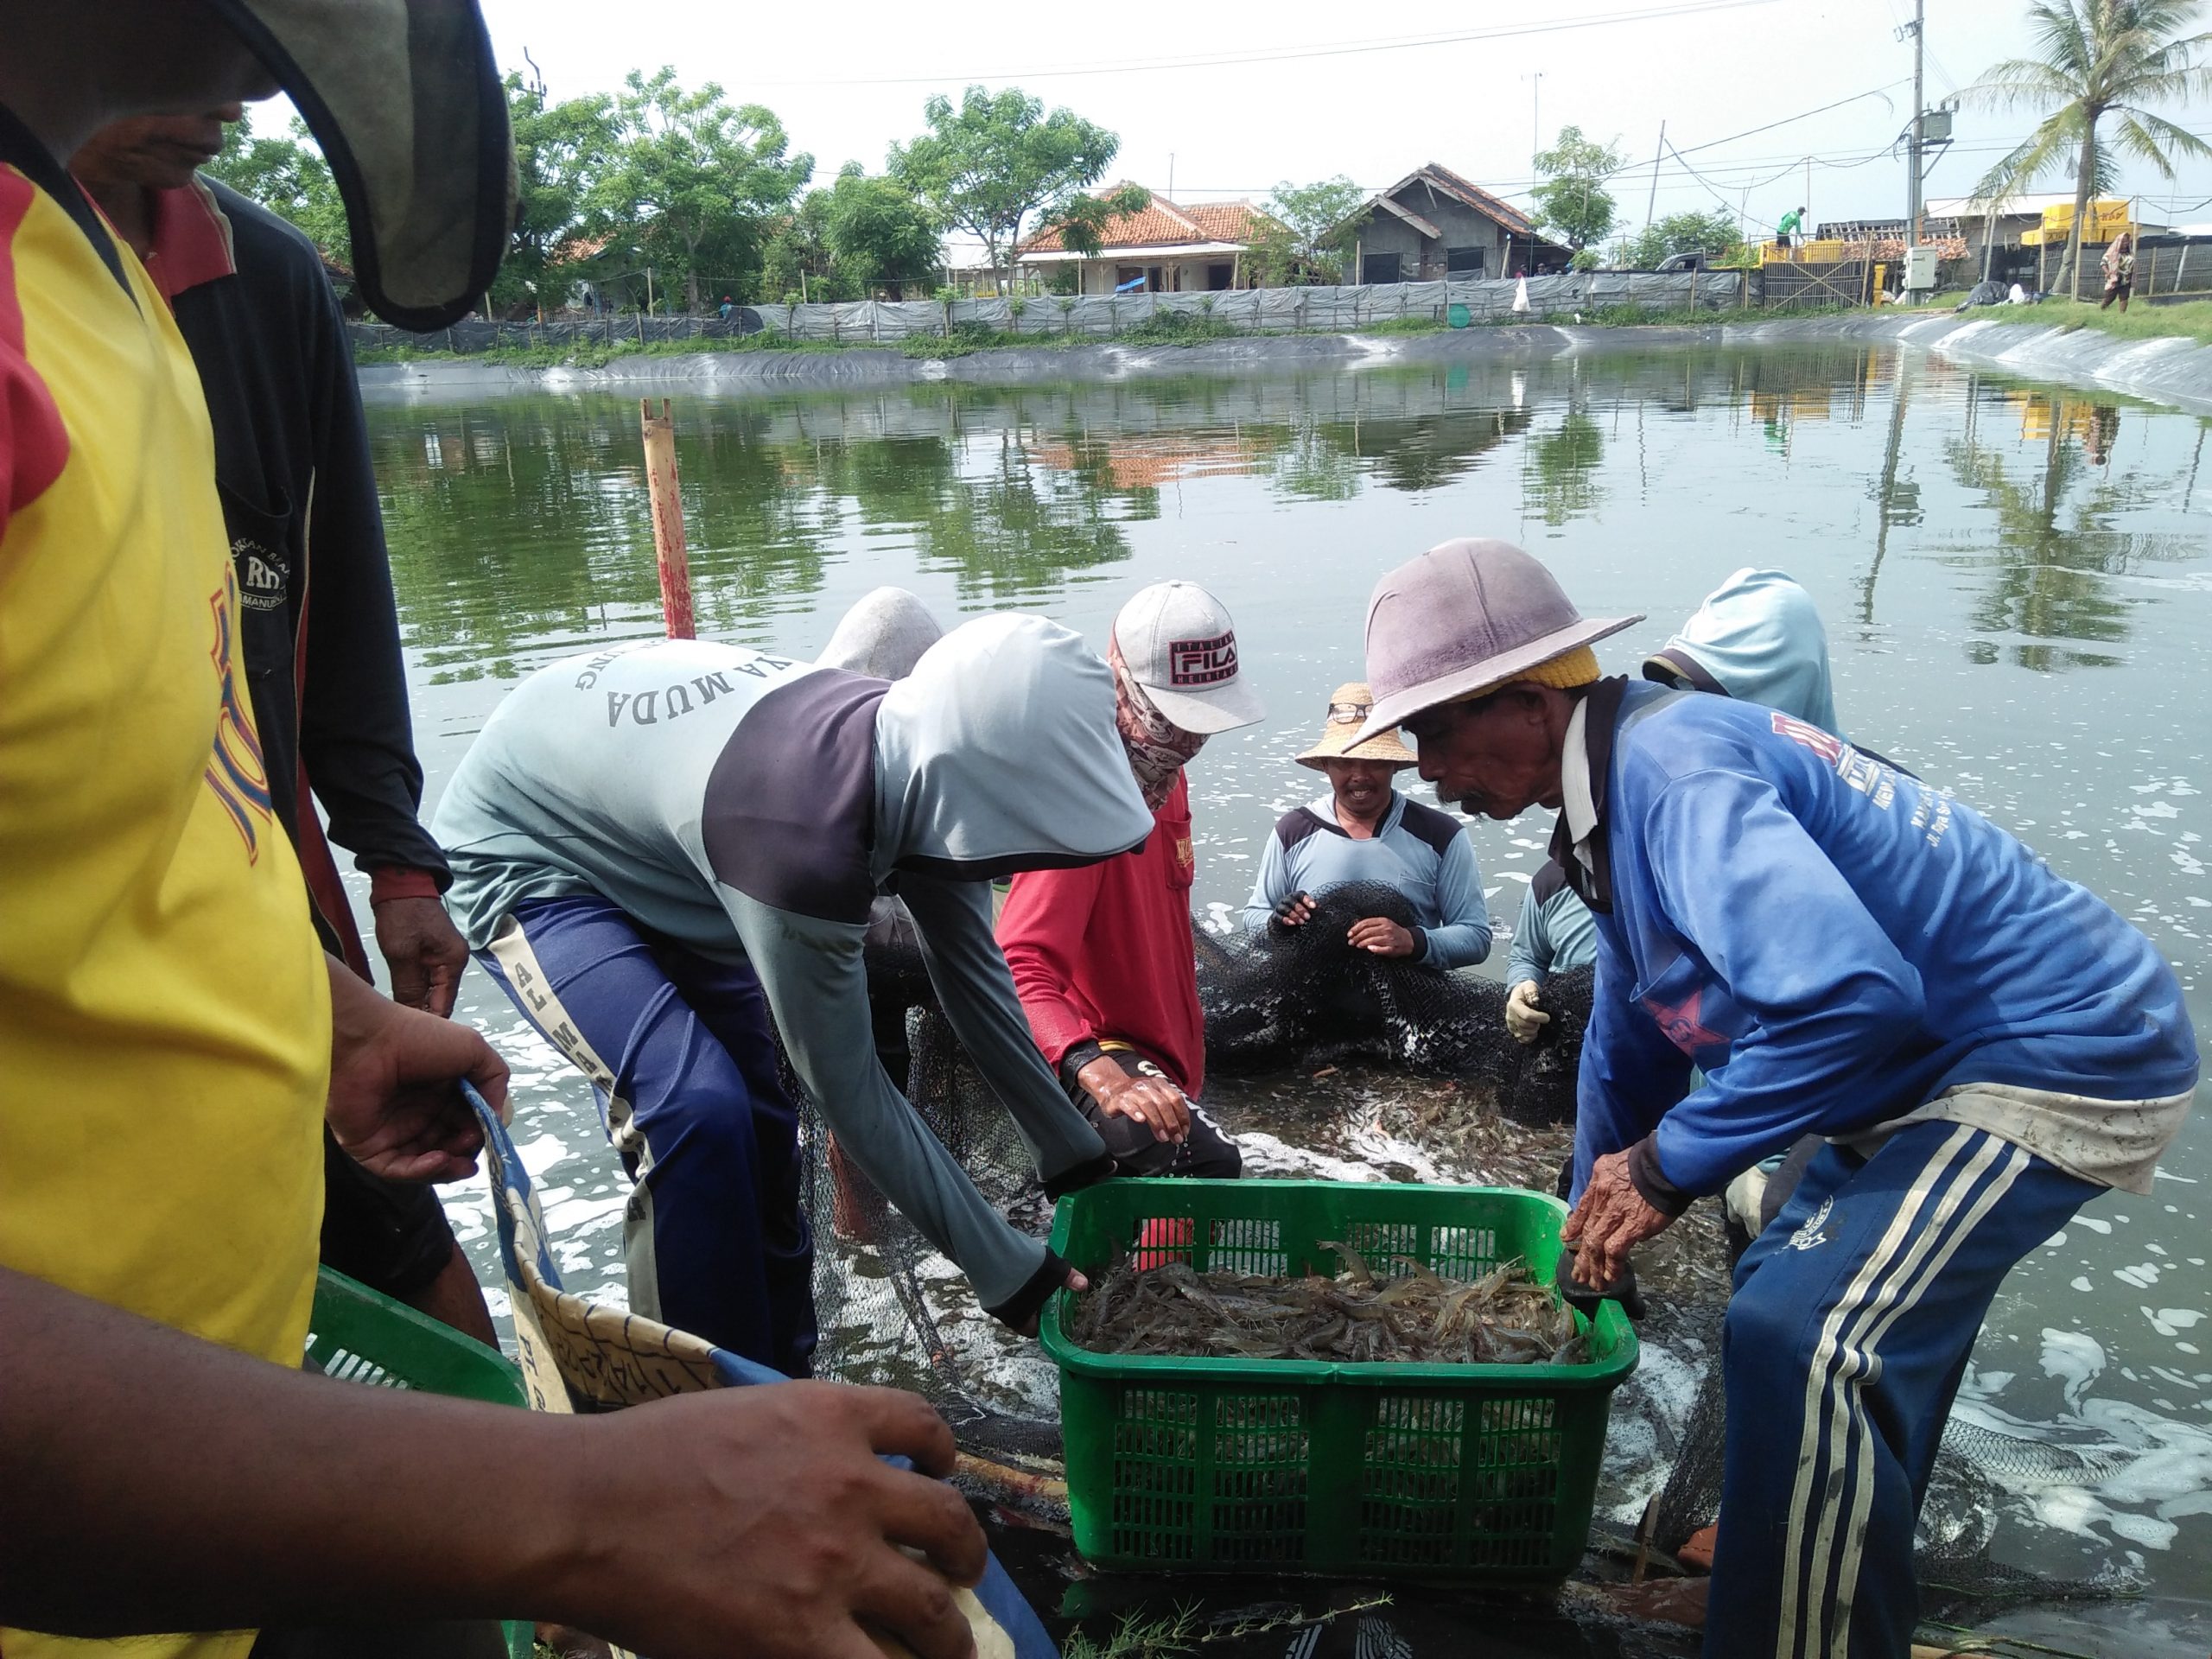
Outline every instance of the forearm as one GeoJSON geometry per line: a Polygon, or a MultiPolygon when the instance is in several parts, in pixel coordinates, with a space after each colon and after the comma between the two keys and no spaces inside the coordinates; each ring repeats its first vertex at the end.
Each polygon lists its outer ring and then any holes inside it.
{"type": "Polygon", "coordinates": [[[329,1380],[252,1360],[3,1268],[0,1274],[0,1485],[18,1518],[0,1553],[0,1624],[82,1635],[226,1629],[278,1622],[493,1617],[588,1617],[588,1610],[566,1605],[563,1586],[581,1578],[588,1535],[571,1484],[589,1464],[588,1422],[329,1380]]]}
{"type": "Polygon", "coordinates": [[[1425,965],[1446,970],[1475,964],[1485,960],[1490,951],[1493,931],[1487,917],[1478,921],[1466,921],[1425,930],[1425,952],[1421,958],[1425,965]]]}

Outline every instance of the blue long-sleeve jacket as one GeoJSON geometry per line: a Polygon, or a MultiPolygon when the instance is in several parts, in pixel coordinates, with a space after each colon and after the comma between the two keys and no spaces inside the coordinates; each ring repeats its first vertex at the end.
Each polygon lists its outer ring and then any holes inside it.
{"type": "Polygon", "coordinates": [[[1846,1135],[1911,1111],[1948,1089],[1978,1082],[2127,1102],[2184,1094],[2197,1078],[2197,1050],[2177,979],[2148,940],[2106,905],[1968,807],[1807,723],[1760,706],[1614,682],[1592,695],[1588,725],[1605,882],[1591,884],[1599,932],[1595,1000],[1581,1063],[1574,1188],[1578,1198],[1595,1157],[1626,1149],[1681,1194],[1706,1194],[1807,1132],[1846,1135]],[[1692,1063],[1706,1076],[1687,1093],[1692,1063]]]}
{"type": "Polygon", "coordinates": [[[1482,963],[1490,952],[1493,929],[1471,843],[1457,820],[1397,793],[1371,838],[1357,841],[1346,834],[1336,818],[1332,798],[1325,794],[1319,800],[1284,815],[1268,840],[1244,917],[1248,928],[1262,927],[1281,902],[1300,891],[1318,896],[1330,888],[1363,880],[1384,883],[1398,890],[1409,902],[1421,941],[1413,959],[1442,970],[1482,963]]]}
{"type": "Polygon", "coordinates": [[[1505,983],[1509,988],[1526,981],[1542,985],[1550,976],[1588,966],[1594,959],[1596,949],[1595,923],[1588,906],[1567,883],[1558,862],[1548,861],[1532,878],[1511,942],[1505,983]]]}

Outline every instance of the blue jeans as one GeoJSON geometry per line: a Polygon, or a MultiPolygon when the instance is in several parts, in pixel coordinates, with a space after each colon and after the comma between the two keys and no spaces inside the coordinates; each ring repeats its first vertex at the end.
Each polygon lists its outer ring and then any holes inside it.
{"type": "Polygon", "coordinates": [[[811,1286],[812,1243],[802,1210],[796,1109],[779,1084],[770,1014],[758,979],[745,963],[715,961],[641,928],[609,899],[588,893],[523,904],[479,960],[535,1027],[591,1079],[606,1128],[634,1184],[624,1221],[630,1305],[634,1310],[791,1376],[807,1376],[817,1336],[811,1286]]]}
{"type": "Polygon", "coordinates": [[[1855,1659],[1904,1659],[1918,1611],[1912,1557],[1915,1528],[1943,1427],[1984,1317],[2005,1274],[2101,1190],[1979,1128],[1936,1121],[1901,1129],[1868,1158],[1831,1144],[1815,1155],[1790,1202],[1742,1256],[1723,1331],[1727,1427],[1722,1498],[1704,1648],[1710,1659],[1790,1659],[1844,1651],[1855,1659]]]}

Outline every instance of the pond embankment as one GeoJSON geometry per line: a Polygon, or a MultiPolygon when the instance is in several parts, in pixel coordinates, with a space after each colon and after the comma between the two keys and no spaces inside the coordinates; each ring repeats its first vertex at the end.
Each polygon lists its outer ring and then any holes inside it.
{"type": "Polygon", "coordinates": [[[995,385],[1183,374],[1214,375],[1446,362],[1533,360],[1576,352],[1695,344],[1760,345],[1851,339],[1904,346],[2026,378],[2097,388],[2212,414],[2212,347],[2189,338],[2132,339],[1999,310],[1961,313],[1885,313],[1718,321],[1710,326],[1496,326],[1402,336],[1357,334],[1261,335],[1186,346],[1141,346],[1104,342],[1065,347],[994,347],[944,359],[911,357],[898,350],[857,347],[835,351],[735,351],[628,355],[596,366],[525,366],[461,356],[362,366],[362,391],[377,400],[448,401],[512,394],[662,389],[711,391],[860,391],[943,382],[995,385]]]}

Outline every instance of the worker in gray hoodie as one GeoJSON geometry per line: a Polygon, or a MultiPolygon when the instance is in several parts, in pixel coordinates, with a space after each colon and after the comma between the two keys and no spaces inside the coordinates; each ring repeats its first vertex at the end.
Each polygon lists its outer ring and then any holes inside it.
{"type": "Polygon", "coordinates": [[[985,1308],[1016,1329],[1032,1328],[1046,1294],[1081,1277],[993,1210],[885,1075],[872,1046],[863,944],[873,899],[894,890],[913,915],[931,979],[956,1033],[995,1088],[1052,1195],[1110,1173],[1112,1160],[1039,1056],[991,929],[988,881],[1003,874],[1102,861],[1141,843],[1152,826],[1115,726],[1113,676],[1072,632],[1039,618],[997,614],[946,634],[896,683],[732,645],[677,640],[616,648],[545,668],[508,696],[454,775],[433,822],[455,870],[449,902],[474,950],[533,1025],[592,1079],[609,1133],[635,1183],[625,1224],[632,1306],[795,1376],[806,1370],[814,1340],[810,1239],[799,1204],[795,1112],[777,1082],[771,1017],[798,1076],[845,1152],[925,1236],[966,1272],[985,1308]]]}

